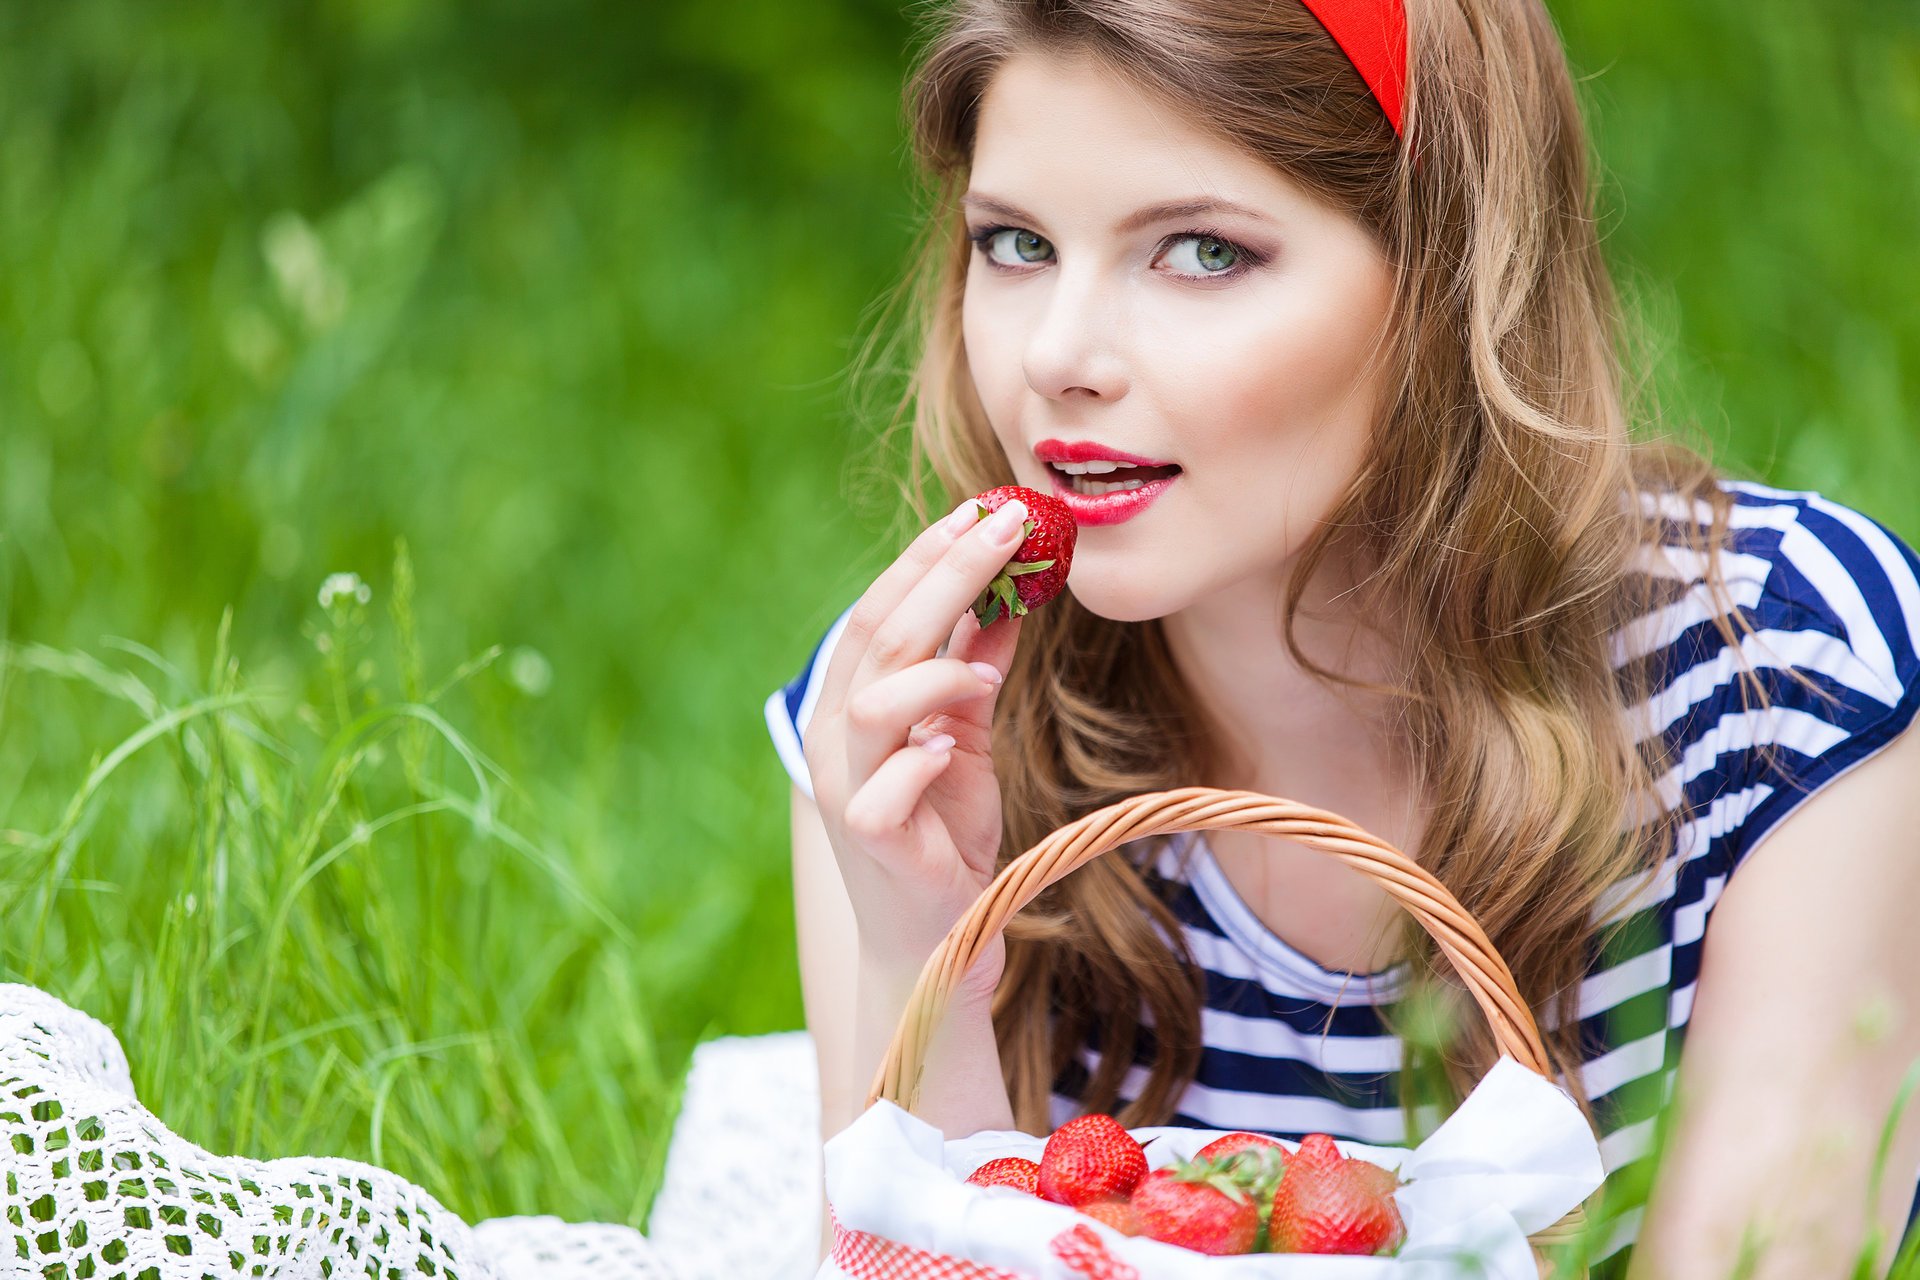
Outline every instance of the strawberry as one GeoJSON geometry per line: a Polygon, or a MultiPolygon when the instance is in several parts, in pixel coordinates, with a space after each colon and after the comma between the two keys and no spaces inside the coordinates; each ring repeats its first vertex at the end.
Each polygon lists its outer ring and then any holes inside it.
{"type": "Polygon", "coordinates": [[[1042,1198],[1077,1208],[1090,1201],[1130,1194],[1147,1172],[1145,1154],[1137,1141],[1111,1116],[1097,1113],[1071,1119],[1048,1138],[1039,1163],[1038,1192],[1042,1198]]]}
{"type": "Polygon", "coordinates": [[[1372,1255],[1396,1251],[1405,1238],[1404,1225],[1391,1191],[1395,1175],[1364,1160],[1346,1159],[1327,1165],[1304,1165],[1297,1159],[1291,1162],[1275,1193],[1268,1225],[1270,1248],[1275,1252],[1372,1255]]]}
{"type": "Polygon", "coordinates": [[[1025,537],[1006,565],[970,606],[984,629],[1004,612],[1008,617],[1019,617],[1058,596],[1066,584],[1077,535],[1077,526],[1068,507],[1058,498],[1025,487],[1010,485],[989,490],[975,497],[977,517],[983,518],[1014,498],[1026,505],[1025,537]]]}
{"type": "Polygon", "coordinates": [[[1068,1270],[1089,1280],[1139,1280],[1139,1273],[1136,1268],[1112,1256],[1098,1233],[1085,1224],[1079,1224],[1056,1235],[1050,1242],[1050,1249],[1068,1270]]]}
{"type": "Polygon", "coordinates": [[[1005,1186],[1033,1195],[1038,1195],[1039,1165],[1034,1161],[1017,1157],[991,1159],[973,1171],[964,1181],[975,1186],[1005,1186]]]}
{"type": "Polygon", "coordinates": [[[1115,1198],[1095,1200],[1079,1206],[1079,1212],[1125,1235],[1131,1236],[1139,1234],[1137,1217],[1129,1199],[1115,1198]]]}
{"type": "Polygon", "coordinates": [[[1197,1161],[1152,1171],[1135,1189],[1131,1202],[1141,1235],[1212,1256],[1244,1254],[1252,1249],[1260,1228],[1260,1208],[1253,1195],[1222,1169],[1225,1162],[1197,1161]]]}
{"type": "Polygon", "coordinates": [[[1201,1148],[1195,1155],[1195,1159],[1218,1159],[1243,1150],[1259,1148],[1271,1148],[1280,1152],[1283,1164],[1287,1153],[1284,1146],[1276,1140],[1266,1136],[1249,1132],[1235,1132],[1220,1137],[1201,1148]]]}
{"type": "Polygon", "coordinates": [[[1306,1136],[1301,1142],[1296,1152],[1289,1160],[1289,1166],[1326,1167],[1347,1159],[1327,1134],[1315,1133],[1306,1136]]]}

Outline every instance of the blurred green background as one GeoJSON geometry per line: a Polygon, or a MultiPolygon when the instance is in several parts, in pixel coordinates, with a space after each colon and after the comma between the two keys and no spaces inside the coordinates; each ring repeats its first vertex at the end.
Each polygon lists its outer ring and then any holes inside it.
{"type": "MultiPolygon", "coordinates": [[[[896,463],[850,397],[845,369],[906,253],[915,208],[896,107],[909,27],[894,2],[741,0],[721,6],[601,0],[179,0],[167,3],[0,0],[0,767],[0,979],[38,983],[120,1031],[143,1097],[172,1127],[217,1150],[371,1157],[417,1180],[469,1218],[521,1211],[644,1222],[692,1044],[800,1024],[785,840],[787,783],[763,731],[760,705],[897,546],[896,463]]],[[[1920,538],[1920,11],[1908,0],[1702,0],[1680,7],[1555,0],[1606,171],[1607,247],[1654,352],[1648,372],[1673,432],[1702,431],[1732,471],[1833,494],[1920,538]]]]}

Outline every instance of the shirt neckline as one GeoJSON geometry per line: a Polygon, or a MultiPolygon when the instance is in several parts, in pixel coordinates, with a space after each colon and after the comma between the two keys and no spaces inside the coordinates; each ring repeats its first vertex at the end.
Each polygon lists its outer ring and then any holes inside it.
{"type": "Polygon", "coordinates": [[[1238,893],[1218,863],[1202,831],[1185,833],[1184,859],[1189,882],[1204,909],[1227,936],[1264,972],[1294,985],[1300,992],[1332,1005],[1357,994],[1365,1004],[1390,1004],[1405,993],[1412,965],[1404,961],[1384,970],[1366,974],[1328,969],[1282,939],[1266,926],[1238,893]]]}

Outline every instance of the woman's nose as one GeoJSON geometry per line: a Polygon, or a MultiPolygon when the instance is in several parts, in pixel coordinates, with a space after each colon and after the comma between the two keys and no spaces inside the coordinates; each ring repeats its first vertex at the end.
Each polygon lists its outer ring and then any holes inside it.
{"type": "Polygon", "coordinates": [[[1116,300],[1092,276],[1077,278],[1064,271],[1056,274],[1044,309],[1026,341],[1023,363],[1027,384],[1038,394],[1049,399],[1090,396],[1102,400],[1116,400],[1126,393],[1128,382],[1126,365],[1119,344],[1123,323],[1116,300]]]}

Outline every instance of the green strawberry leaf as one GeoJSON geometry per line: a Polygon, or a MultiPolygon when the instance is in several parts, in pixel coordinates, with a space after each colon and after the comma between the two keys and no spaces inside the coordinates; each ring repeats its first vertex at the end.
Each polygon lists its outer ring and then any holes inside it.
{"type": "Polygon", "coordinates": [[[1055,560],[1050,559],[1045,561],[1035,562],[1012,562],[1002,571],[1010,576],[1021,576],[1040,572],[1054,565],[1055,560]]]}

